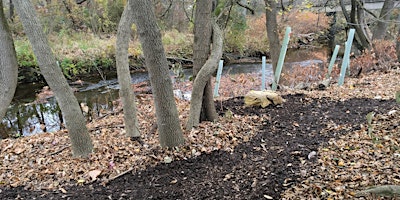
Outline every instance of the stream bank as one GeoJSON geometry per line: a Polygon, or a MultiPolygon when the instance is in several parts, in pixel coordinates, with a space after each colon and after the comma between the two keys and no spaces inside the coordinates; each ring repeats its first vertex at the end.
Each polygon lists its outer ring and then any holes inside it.
{"type": "MultiPolygon", "coordinates": [[[[13,101],[5,117],[2,121],[4,126],[17,137],[22,136],[27,136],[38,133],[58,131],[63,128],[63,118],[56,102],[52,97],[52,93],[44,88],[46,84],[41,82],[37,83],[19,84],[13,101]]],[[[112,71],[105,73],[98,73],[91,76],[87,76],[75,77],[76,81],[69,81],[81,106],[87,120],[90,121],[94,118],[98,118],[111,113],[118,112],[119,87],[116,75],[112,71]]],[[[241,58],[241,60],[230,61],[230,63],[240,62],[235,64],[224,65],[223,76],[238,74],[261,73],[261,58],[255,58],[241,58]]],[[[322,60],[317,59],[309,52],[289,51],[287,60],[291,63],[286,63],[284,68],[291,69],[291,66],[297,66],[304,67],[317,65],[323,68],[326,58],[316,56],[322,60]]],[[[131,83],[135,85],[136,93],[151,93],[147,72],[142,70],[131,74],[132,81],[131,83]]],[[[173,69],[170,70],[170,75],[174,82],[188,81],[192,73],[191,68],[180,68],[179,70],[173,69]],[[181,77],[178,81],[176,77],[181,77]],[[176,73],[183,73],[177,75],[176,73]]],[[[267,63],[267,77],[272,79],[272,66],[267,63]]],[[[190,96],[190,92],[175,91],[174,93],[181,97],[186,96],[190,96]]]]}

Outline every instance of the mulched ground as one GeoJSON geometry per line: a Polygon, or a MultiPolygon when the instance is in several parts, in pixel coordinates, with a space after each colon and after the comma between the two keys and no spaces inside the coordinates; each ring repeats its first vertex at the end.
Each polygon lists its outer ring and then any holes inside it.
{"type": "Polygon", "coordinates": [[[394,109],[399,109],[399,105],[394,100],[390,100],[354,98],[342,101],[332,100],[325,98],[311,98],[301,94],[292,94],[283,97],[287,100],[284,106],[279,107],[255,108],[243,106],[243,97],[233,98],[216,104],[221,115],[228,110],[235,114],[244,115],[268,115],[270,120],[263,122],[257,135],[253,137],[250,141],[239,144],[232,153],[220,150],[185,160],[174,161],[169,164],[160,164],[135,173],[129,173],[110,182],[105,186],[97,182],[87,185],[65,187],[66,193],[59,191],[35,191],[25,190],[21,187],[13,188],[0,188],[0,199],[7,199],[280,199],[282,193],[293,185],[302,181],[312,174],[303,174],[302,172],[318,167],[317,157],[313,154],[330,139],[360,128],[360,124],[365,123],[365,116],[372,111],[376,113],[386,113],[394,109]],[[339,129],[335,131],[321,131],[331,124],[346,125],[348,129],[339,129]]]}

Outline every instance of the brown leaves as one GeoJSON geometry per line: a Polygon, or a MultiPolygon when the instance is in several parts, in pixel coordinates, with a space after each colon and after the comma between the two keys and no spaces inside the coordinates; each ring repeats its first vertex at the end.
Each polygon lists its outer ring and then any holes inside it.
{"type": "Polygon", "coordinates": [[[400,113],[388,113],[381,115],[377,115],[373,120],[375,139],[370,137],[366,128],[362,128],[361,130],[355,131],[343,136],[338,140],[331,140],[327,147],[320,148],[318,152],[320,167],[313,170],[313,175],[303,182],[306,184],[299,184],[286,191],[284,195],[286,199],[290,199],[294,197],[301,199],[319,198],[320,199],[353,199],[355,194],[359,191],[371,186],[391,184],[399,185],[400,183],[398,164],[400,160],[398,156],[400,152],[399,144],[400,140],[400,126],[392,126],[400,122],[400,113]]]}
{"type": "MultiPolygon", "coordinates": [[[[236,145],[244,141],[248,141],[257,131],[257,126],[268,118],[260,116],[243,116],[232,114],[231,118],[220,117],[219,122],[207,122],[200,124],[199,128],[185,132],[186,145],[173,149],[162,149],[159,145],[157,132],[151,131],[155,121],[153,101],[151,95],[142,95],[138,102],[138,114],[143,145],[126,137],[123,128],[123,114],[109,115],[101,119],[95,120],[88,125],[95,148],[94,152],[87,159],[79,158],[72,158],[69,139],[66,131],[60,131],[56,133],[45,133],[17,139],[8,139],[0,141],[0,184],[13,187],[24,186],[28,189],[47,189],[64,191],[63,186],[67,184],[85,184],[97,181],[106,183],[124,173],[144,169],[148,166],[162,163],[167,164],[176,160],[186,159],[216,150],[233,151],[236,145]]],[[[182,123],[186,120],[189,107],[187,101],[176,99],[182,123]]],[[[171,180],[171,184],[175,184],[175,180],[171,180]]]]}

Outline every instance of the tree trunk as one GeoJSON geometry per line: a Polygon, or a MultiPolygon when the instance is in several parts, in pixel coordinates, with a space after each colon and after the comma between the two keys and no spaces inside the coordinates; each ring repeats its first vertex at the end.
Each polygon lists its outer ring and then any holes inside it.
{"type": "Polygon", "coordinates": [[[350,23],[355,30],[356,34],[360,44],[361,44],[361,47],[358,47],[360,51],[361,50],[367,49],[370,47],[370,43],[368,38],[363,29],[362,30],[362,26],[361,21],[362,23],[363,19],[360,19],[360,13],[359,13],[362,8],[360,8],[361,6],[357,0],[351,0],[352,8],[351,7],[350,19],[350,23]],[[357,21],[357,17],[358,15],[358,19],[357,21]]]}
{"type": "Polygon", "coordinates": [[[41,72],[49,86],[54,92],[57,101],[64,117],[66,128],[68,129],[72,145],[73,155],[76,156],[86,156],[93,151],[93,145],[87,129],[85,120],[80,107],[60,68],[57,64],[56,60],[49,46],[46,36],[43,31],[43,29],[35,11],[34,7],[30,1],[26,0],[14,0],[15,7],[22,23],[25,31],[31,43],[33,50],[38,62],[41,72]]]}
{"type": "MultiPolygon", "coordinates": [[[[212,10],[212,4],[207,0],[198,0],[196,3],[196,7],[194,23],[194,34],[193,57],[193,77],[195,78],[207,60],[210,53],[210,49],[212,33],[212,26],[211,24],[212,20],[211,16],[212,10]]],[[[204,94],[202,98],[201,107],[202,107],[200,116],[200,120],[203,121],[205,120],[212,121],[216,120],[218,116],[216,110],[214,102],[213,95],[211,80],[211,76],[207,82],[204,89],[204,94]]]]}
{"type": "MultiPolygon", "coordinates": [[[[398,26],[398,34],[396,38],[396,49],[397,59],[399,63],[400,61],[400,24],[396,25],[398,26]]],[[[400,21],[400,14],[398,17],[398,21],[400,21]]]]}
{"type": "Polygon", "coordinates": [[[12,99],[14,95],[17,84],[18,69],[18,65],[15,50],[11,33],[9,28],[7,22],[3,9],[3,2],[4,1],[0,0],[0,50],[1,48],[0,55],[0,103],[1,101],[0,108],[0,120],[3,119],[10,103],[11,103],[12,99]]]}
{"type": "Polygon", "coordinates": [[[388,21],[390,19],[390,15],[394,7],[394,0],[385,0],[385,1],[381,10],[378,22],[374,30],[373,35],[373,40],[375,40],[384,39],[387,31],[388,21]]]}
{"type": "Polygon", "coordinates": [[[217,69],[218,63],[222,56],[223,42],[223,34],[221,30],[215,21],[213,24],[213,46],[212,50],[211,55],[201,69],[197,75],[195,80],[194,80],[191,100],[190,107],[189,117],[188,121],[186,125],[186,129],[189,130],[193,127],[197,126],[200,120],[199,120],[201,109],[201,104],[204,90],[203,89],[207,83],[209,79],[215,71],[217,69]]]}
{"type": "Polygon", "coordinates": [[[269,49],[272,62],[273,72],[275,72],[279,57],[281,47],[279,39],[278,31],[277,16],[277,9],[276,0],[265,0],[266,12],[266,25],[267,33],[269,44],[269,49]]]}
{"type": "Polygon", "coordinates": [[[139,37],[141,42],[146,64],[148,71],[152,88],[156,111],[157,125],[160,143],[162,147],[173,147],[178,146],[184,143],[183,133],[179,121],[179,117],[173,93],[172,81],[169,75],[168,63],[162,43],[160,30],[156,23],[156,19],[151,1],[145,0],[136,0],[132,2],[131,8],[134,10],[134,20],[137,26],[139,37]]]}
{"type": "Polygon", "coordinates": [[[140,133],[137,119],[135,99],[134,93],[131,87],[131,79],[129,67],[128,52],[130,38],[132,30],[131,31],[131,26],[133,22],[133,11],[130,5],[132,0],[129,0],[124,10],[120,20],[117,33],[116,46],[116,62],[118,79],[120,87],[120,96],[122,100],[123,105],[124,115],[125,128],[127,136],[132,137],[140,137],[140,133]]]}
{"type": "MultiPolygon", "coordinates": [[[[349,14],[346,9],[345,5],[344,0],[340,0],[340,4],[342,11],[343,14],[345,18],[347,23],[350,24],[352,24],[350,15],[349,14]]],[[[354,45],[358,48],[356,49],[363,49],[363,45],[361,43],[357,38],[358,37],[355,37],[354,41],[354,45]]],[[[353,15],[355,16],[356,7],[353,7],[352,5],[351,15],[355,14],[353,15]]],[[[355,28],[351,25],[349,25],[350,28],[355,28]]]]}

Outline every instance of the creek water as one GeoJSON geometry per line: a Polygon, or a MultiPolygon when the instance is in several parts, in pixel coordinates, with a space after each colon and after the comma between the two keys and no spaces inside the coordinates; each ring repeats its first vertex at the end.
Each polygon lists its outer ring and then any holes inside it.
{"type": "MultiPolygon", "coordinates": [[[[35,103],[36,94],[40,92],[44,85],[42,84],[27,84],[18,86],[14,99],[5,116],[1,122],[14,133],[20,136],[27,136],[43,132],[52,132],[57,131],[63,128],[63,118],[59,108],[54,97],[47,98],[45,102],[35,103]]],[[[115,111],[115,106],[113,102],[119,98],[119,87],[117,79],[115,78],[108,80],[98,80],[80,87],[78,92],[74,93],[81,105],[87,106],[90,112],[84,114],[88,121],[93,117],[98,117],[107,112],[115,111]]],[[[251,63],[247,64],[235,64],[224,66],[222,75],[231,74],[254,73],[261,73],[261,63],[251,63]]],[[[131,74],[133,84],[140,83],[149,79],[147,72],[140,72],[131,74]]],[[[308,60],[304,61],[291,63],[294,65],[306,66],[317,63],[324,63],[320,60],[308,60]]],[[[182,69],[186,82],[192,73],[192,69],[182,69]]],[[[271,80],[273,75],[272,66],[267,63],[267,77],[271,80]]],[[[171,71],[169,76],[173,77],[175,74],[171,71]]]]}

